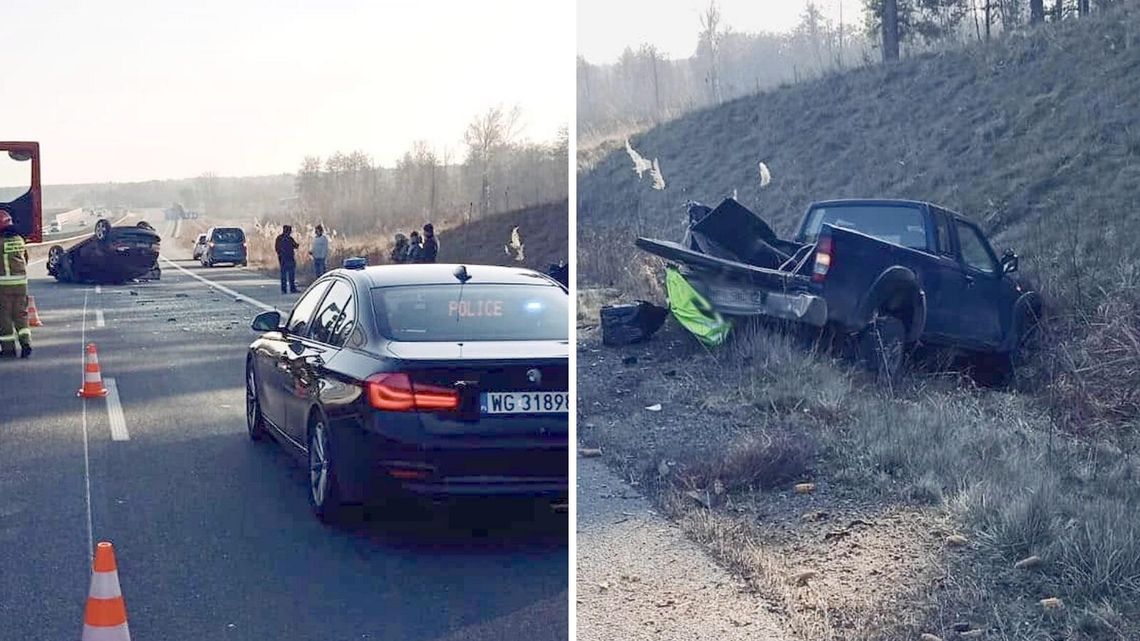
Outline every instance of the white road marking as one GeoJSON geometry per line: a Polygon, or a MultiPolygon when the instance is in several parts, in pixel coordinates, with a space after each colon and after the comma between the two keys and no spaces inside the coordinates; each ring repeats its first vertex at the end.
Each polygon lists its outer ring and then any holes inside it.
{"type": "Polygon", "coordinates": [[[105,323],[104,312],[101,310],[96,310],[96,319],[95,328],[103,328],[106,326],[105,323]]]}
{"type": "MultiPolygon", "coordinates": [[[[87,548],[88,564],[93,563],[94,551],[90,472],[88,437],[87,408],[87,398],[81,399],[82,407],[82,425],[83,431],[85,492],[86,504],[86,521],[88,544],[87,548]]],[[[85,372],[86,360],[86,325],[88,292],[85,290],[82,320],[81,341],[81,372],[85,372]]]]}
{"type": "Polygon", "coordinates": [[[115,379],[109,377],[104,379],[104,385],[108,391],[107,400],[107,405],[112,441],[124,441],[129,440],[129,433],[126,426],[125,419],[115,379]]]}
{"type": "Polygon", "coordinates": [[[232,297],[247,303],[264,311],[273,311],[276,309],[257,300],[239,293],[223,285],[214,282],[184,268],[173,261],[163,256],[162,258],[168,265],[193,278],[232,297]]]}
{"type": "Polygon", "coordinates": [[[102,290],[101,285],[96,285],[95,288],[95,293],[97,294],[101,294],[102,292],[102,290]]]}

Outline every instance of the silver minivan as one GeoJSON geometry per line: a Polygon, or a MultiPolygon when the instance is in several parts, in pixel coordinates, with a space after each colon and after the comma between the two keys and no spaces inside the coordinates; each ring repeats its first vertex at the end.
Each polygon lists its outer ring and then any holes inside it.
{"type": "Polygon", "coordinates": [[[206,234],[206,242],[200,257],[202,265],[206,267],[212,267],[219,263],[226,263],[243,266],[247,265],[247,248],[246,237],[242,228],[232,227],[211,227],[206,234]]]}

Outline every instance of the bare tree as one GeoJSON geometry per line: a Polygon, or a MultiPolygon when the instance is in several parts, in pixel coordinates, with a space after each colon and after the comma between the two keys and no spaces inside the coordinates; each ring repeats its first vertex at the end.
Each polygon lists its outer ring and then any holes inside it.
{"type": "Polygon", "coordinates": [[[898,4],[897,0],[884,0],[882,7],[881,25],[882,31],[883,57],[884,62],[895,61],[899,60],[899,33],[898,4]]]}
{"type": "Polygon", "coordinates": [[[1034,24],[1043,23],[1045,14],[1044,4],[1044,0],[1029,0],[1030,14],[1030,23],[1034,24]]]}
{"type": "Polygon", "coordinates": [[[720,29],[721,14],[715,0],[711,0],[708,6],[700,18],[701,29],[698,47],[706,56],[708,68],[706,77],[709,87],[710,94],[713,104],[719,104],[722,100],[719,72],[719,59],[721,40],[723,35],[720,29]]]}
{"type": "Polygon", "coordinates": [[[480,178],[480,190],[479,213],[484,216],[489,212],[491,204],[491,169],[497,153],[512,143],[518,132],[520,112],[517,106],[505,112],[502,107],[497,106],[489,109],[484,113],[476,117],[469,125],[464,136],[464,141],[468,148],[468,161],[477,168],[480,178]]]}

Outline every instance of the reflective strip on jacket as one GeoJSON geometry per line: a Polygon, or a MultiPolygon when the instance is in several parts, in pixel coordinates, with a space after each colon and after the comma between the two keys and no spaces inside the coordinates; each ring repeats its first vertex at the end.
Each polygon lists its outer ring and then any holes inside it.
{"type": "Polygon", "coordinates": [[[19,286],[27,284],[27,251],[24,239],[20,235],[2,236],[2,244],[0,244],[0,286],[19,286]]]}

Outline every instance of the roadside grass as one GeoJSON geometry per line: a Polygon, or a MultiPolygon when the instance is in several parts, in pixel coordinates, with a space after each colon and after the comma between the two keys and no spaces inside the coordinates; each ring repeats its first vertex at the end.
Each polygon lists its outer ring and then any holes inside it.
{"type": "Polygon", "coordinates": [[[580,377],[582,444],[601,448],[609,463],[651,494],[695,539],[777,605],[791,631],[800,639],[899,639],[930,632],[952,639],[951,625],[965,620],[1001,639],[1122,639],[1140,636],[1140,458],[1133,443],[1073,437],[1060,429],[1041,400],[1033,396],[960,388],[956,382],[918,375],[891,396],[846,364],[808,350],[784,334],[753,327],[716,352],[699,347],[671,322],[648,344],[609,355],[651,363],[640,378],[591,376],[591,359],[612,350],[597,347],[596,330],[585,334],[585,375],[580,377]],[[876,523],[877,535],[863,540],[854,555],[883,573],[864,577],[857,587],[841,579],[828,590],[829,566],[812,567],[821,577],[805,586],[789,585],[788,576],[801,564],[828,557],[801,518],[818,509],[876,523]],[[815,493],[801,497],[790,490],[796,482],[815,482],[815,493]],[[1039,599],[1061,597],[1066,608],[1045,612],[1039,599]],[[1042,562],[1032,569],[1014,569],[1015,562],[1036,555],[1042,562]],[[962,548],[948,547],[944,539],[951,532],[967,537],[962,548]],[[906,515],[900,527],[880,517],[887,512],[906,515]],[[642,408],[661,399],[671,399],[658,414],[642,408]],[[852,599],[855,588],[879,595],[871,600],[852,599]],[[910,553],[884,563],[880,557],[896,550],[910,553]],[[910,566],[902,580],[887,567],[910,566]]]}
{"type": "MultiPolygon", "coordinates": [[[[568,204],[564,201],[490,216],[464,224],[449,223],[435,228],[440,244],[439,262],[460,262],[472,264],[513,265],[545,272],[549,265],[567,259],[569,242],[568,204]],[[518,226],[524,248],[524,261],[518,261],[504,250],[514,226],[518,226]]],[[[366,235],[345,236],[334,229],[324,230],[330,238],[330,255],[326,265],[331,269],[339,267],[347,257],[366,257],[369,265],[388,264],[395,232],[409,233],[408,228],[379,229],[366,235]]],[[[250,267],[276,275],[278,267],[274,243],[283,223],[279,221],[257,221],[251,226],[246,226],[250,267]]],[[[298,242],[298,281],[309,282],[312,272],[312,262],[308,253],[317,223],[313,221],[298,221],[293,223],[293,236],[298,242]]]]}

